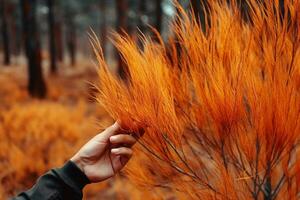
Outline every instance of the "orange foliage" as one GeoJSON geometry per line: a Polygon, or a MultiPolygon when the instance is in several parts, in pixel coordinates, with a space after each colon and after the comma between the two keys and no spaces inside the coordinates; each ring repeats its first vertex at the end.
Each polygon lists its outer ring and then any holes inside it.
{"type": "MultiPolygon", "coordinates": [[[[5,200],[14,195],[31,187],[42,174],[54,167],[60,167],[68,159],[87,141],[99,131],[99,126],[105,127],[113,122],[107,115],[101,107],[95,105],[92,97],[90,88],[93,88],[86,82],[93,80],[95,75],[85,61],[80,63],[81,68],[73,69],[64,72],[57,77],[48,77],[48,95],[46,100],[38,101],[32,99],[27,95],[26,86],[25,68],[21,66],[12,66],[8,68],[1,68],[0,79],[0,106],[1,110],[0,119],[0,199],[5,200]],[[96,127],[96,119],[101,122],[96,127]]],[[[87,185],[84,191],[84,199],[110,199],[115,197],[119,193],[124,195],[117,198],[122,200],[126,195],[131,197],[143,194],[132,186],[123,178],[117,178],[98,184],[87,185]],[[128,190],[124,194],[124,185],[125,184],[128,190]]]]}
{"type": "Polygon", "coordinates": [[[37,177],[54,167],[58,167],[68,160],[89,136],[83,135],[94,130],[90,119],[86,118],[84,114],[85,108],[83,103],[78,104],[74,110],[55,103],[47,103],[37,102],[26,105],[15,105],[9,110],[1,113],[0,140],[0,170],[1,172],[0,177],[3,193],[7,195],[23,190],[31,186],[36,181],[37,177]]]}
{"type": "Polygon", "coordinates": [[[24,83],[18,83],[21,81],[18,81],[19,77],[14,74],[14,71],[9,71],[7,72],[2,69],[0,76],[0,100],[0,104],[1,108],[4,107],[9,107],[9,106],[22,100],[28,99],[28,95],[26,91],[26,84],[24,83]]]}
{"type": "Polygon", "coordinates": [[[248,21],[243,20],[237,1],[209,1],[205,32],[192,13],[186,13],[180,8],[180,17],[172,26],[178,41],[169,44],[157,43],[143,37],[143,51],[128,37],[116,35],[115,43],[128,67],[128,82],[124,82],[109,72],[98,43],[94,41],[96,55],[100,65],[99,74],[100,79],[98,100],[113,118],[121,120],[123,127],[134,132],[144,127],[145,134],[137,148],[141,156],[131,162],[127,171],[132,181],[144,186],[166,188],[177,193],[180,199],[299,199],[299,175],[300,91],[300,15],[300,2],[296,0],[284,1],[283,13],[278,1],[264,1],[248,0],[248,21]]]}

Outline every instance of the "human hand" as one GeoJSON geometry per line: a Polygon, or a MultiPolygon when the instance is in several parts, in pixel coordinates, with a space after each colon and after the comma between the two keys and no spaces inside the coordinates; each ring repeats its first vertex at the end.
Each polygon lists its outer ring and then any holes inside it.
{"type": "Polygon", "coordinates": [[[88,178],[92,182],[99,182],[109,178],[113,176],[121,170],[126,164],[131,157],[133,152],[131,148],[137,140],[131,135],[127,134],[123,131],[122,132],[119,125],[116,121],[112,126],[109,127],[101,133],[97,135],[84,145],[71,159],[83,172],[88,178]]]}

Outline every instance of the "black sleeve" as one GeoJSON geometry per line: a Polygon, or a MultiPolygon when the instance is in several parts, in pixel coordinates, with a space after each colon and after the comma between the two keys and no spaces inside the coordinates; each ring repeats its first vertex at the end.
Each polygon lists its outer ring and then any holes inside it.
{"type": "Polygon", "coordinates": [[[68,161],[62,168],[53,169],[44,175],[40,177],[35,185],[29,190],[20,194],[16,197],[11,200],[73,200],[81,200],[83,196],[82,190],[86,184],[90,183],[90,182],[83,172],[72,162],[68,161]]]}

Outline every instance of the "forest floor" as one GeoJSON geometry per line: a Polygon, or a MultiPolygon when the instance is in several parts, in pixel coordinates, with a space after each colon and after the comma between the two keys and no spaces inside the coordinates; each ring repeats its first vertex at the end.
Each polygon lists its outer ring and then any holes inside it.
{"type": "MultiPolygon", "coordinates": [[[[91,137],[101,131],[101,127],[105,127],[113,122],[106,113],[95,100],[95,90],[92,85],[97,83],[97,74],[96,69],[91,61],[80,60],[75,67],[61,65],[57,76],[45,75],[47,84],[48,92],[47,98],[43,100],[32,99],[27,92],[27,70],[25,65],[1,66],[0,71],[0,178],[1,187],[0,188],[0,197],[5,199],[20,192],[32,186],[37,178],[51,168],[60,166],[67,160],[91,137]]],[[[127,182],[125,177],[122,174],[103,183],[91,185],[86,187],[84,195],[86,199],[140,199],[142,195],[131,185],[127,182]],[[128,193],[136,193],[134,197],[128,193]]]]}

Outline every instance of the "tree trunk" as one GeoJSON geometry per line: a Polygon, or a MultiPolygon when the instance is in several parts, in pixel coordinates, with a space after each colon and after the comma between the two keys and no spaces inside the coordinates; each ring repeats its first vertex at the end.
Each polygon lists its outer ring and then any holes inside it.
{"type": "Polygon", "coordinates": [[[62,29],[62,25],[60,17],[57,22],[56,20],[55,26],[55,30],[54,28],[55,34],[55,44],[56,48],[57,56],[58,61],[63,62],[64,54],[64,49],[62,35],[63,34],[62,29]]]}
{"type": "Polygon", "coordinates": [[[76,33],[74,25],[72,25],[69,30],[69,34],[68,38],[69,36],[68,45],[69,53],[71,61],[71,65],[74,66],[75,66],[76,62],[76,33]]]}
{"type": "MultiPolygon", "coordinates": [[[[12,38],[14,39],[10,41],[10,49],[11,55],[18,56],[20,55],[22,46],[22,29],[20,25],[20,23],[18,23],[19,19],[17,16],[11,16],[9,24],[10,26],[9,31],[10,29],[10,38],[12,38]]],[[[9,13],[14,13],[18,11],[15,9],[19,9],[16,4],[15,4],[11,4],[10,6],[9,13]]]]}
{"type": "Polygon", "coordinates": [[[139,16],[139,29],[140,29],[142,33],[146,34],[147,28],[145,20],[147,9],[146,1],[142,0],[139,0],[139,14],[138,12],[139,16]]]}
{"type": "Polygon", "coordinates": [[[159,33],[160,31],[161,33],[162,18],[162,13],[163,15],[162,8],[162,0],[156,0],[156,22],[155,27],[159,33]]]}
{"type": "Polygon", "coordinates": [[[68,24],[67,31],[67,38],[66,36],[67,43],[67,47],[69,54],[72,66],[75,66],[76,62],[76,32],[75,25],[72,19],[71,19],[68,24]]]}
{"type": "Polygon", "coordinates": [[[55,27],[54,12],[54,6],[53,4],[55,3],[54,0],[47,0],[48,10],[48,16],[49,34],[49,43],[50,61],[50,65],[51,73],[55,74],[57,72],[56,51],[55,34],[54,25],[55,27]]]}
{"type": "Polygon", "coordinates": [[[31,96],[39,98],[44,98],[46,95],[46,85],[43,76],[41,62],[41,53],[39,37],[37,29],[35,12],[36,13],[36,0],[20,0],[22,9],[22,15],[23,31],[25,44],[25,48],[28,64],[28,90],[31,96]]]}
{"type": "Polygon", "coordinates": [[[1,21],[2,39],[3,43],[4,57],[4,65],[10,65],[10,53],[9,40],[8,27],[6,7],[6,0],[0,0],[0,11],[2,20],[1,21]]]}
{"type": "MultiPolygon", "coordinates": [[[[147,5],[146,1],[143,0],[139,0],[138,11],[138,28],[142,34],[143,33],[144,35],[148,35],[147,20],[147,5]]],[[[138,44],[141,49],[143,49],[143,41],[141,39],[137,37],[138,44]]],[[[138,33],[137,34],[138,36],[138,33]]]]}
{"type": "MultiPolygon", "coordinates": [[[[128,30],[127,21],[128,21],[127,17],[128,9],[128,4],[127,0],[116,0],[117,21],[117,26],[116,28],[118,33],[120,34],[124,34],[124,30],[126,33],[128,30]]],[[[127,78],[128,69],[121,56],[117,52],[118,62],[118,73],[120,77],[124,80],[127,80],[128,76],[127,78]]]]}
{"type": "Polygon", "coordinates": [[[106,15],[106,0],[100,0],[100,6],[99,4],[101,18],[100,21],[101,19],[100,30],[100,38],[102,49],[105,57],[106,53],[106,42],[107,32],[106,15]]]}

